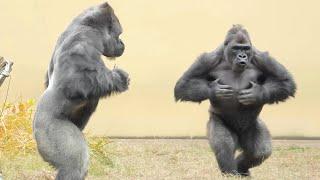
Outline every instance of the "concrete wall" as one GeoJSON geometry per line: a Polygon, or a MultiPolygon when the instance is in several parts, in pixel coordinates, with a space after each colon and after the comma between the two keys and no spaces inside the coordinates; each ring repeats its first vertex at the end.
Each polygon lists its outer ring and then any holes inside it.
{"type": "MultiPolygon", "coordinates": [[[[208,103],[197,104],[187,103],[174,103],[173,88],[177,79],[201,52],[210,51],[223,42],[226,31],[234,24],[243,24],[248,30],[255,46],[262,50],[267,50],[291,71],[298,83],[298,92],[296,98],[282,104],[265,107],[261,116],[269,127],[273,135],[320,136],[320,120],[318,114],[319,109],[320,65],[319,51],[320,47],[320,21],[319,0],[299,1],[284,0],[254,1],[246,0],[242,1],[232,0],[225,1],[209,0],[163,0],[159,1],[141,0],[123,1],[109,0],[124,27],[124,32],[122,37],[126,45],[126,50],[123,56],[112,62],[107,62],[108,66],[116,65],[127,70],[131,74],[132,85],[127,93],[102,101],[90,122],[87,131],[96,134],[103,134],[117,136],[174,136],[205,135],[206,122],[208,118],[208,103]]],[[[47,68],[57,37],[65,28],[73,17],[80,13],[83,9],[102,2],[97,0],[30,0],[26,1],[18,0],[1,0],[0,5],[0,55],[15,61],[9,98],[12,102],[21,99],[38,98],[43,90],[44,74],[47,68]]],[[[1,87],[0,102],[4,100],[6,83],[1,87]]]]}

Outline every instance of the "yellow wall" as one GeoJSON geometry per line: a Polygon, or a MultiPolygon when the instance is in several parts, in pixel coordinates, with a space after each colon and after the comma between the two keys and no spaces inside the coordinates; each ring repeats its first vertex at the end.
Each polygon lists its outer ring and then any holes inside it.
{"type": "MultiPolygon", "coordinates": [[[[262,50],[267,50],[292,72],[298,84],[298,90],[296,98],[282,104],[265,107],[261,115],[274,135],[320,136],[319,102],[320,74],[320,13],[319,9],[320,1],[316,0],[300,1],[280,0],[245,0],[241,1],[235,0],[220,1],[214,0],[160,0],[156,1],[144,0],[135,0],[125,1],[109,0],[123,25],[124,31],[122,37],[126,45],[126,50],[123,56],[112,62],[108,62],[109,67],[116,64],[130,73],[131,81],[130,91],[124,94],[116,96],[101,102],[87,129],[93,133],[99,134],[131,136],[182,135],[204,135],[207,118],[208,101],[200,105],[188,103],[174,103],[173,88],[176,81],[179,77],[201,52],[212,50],[223,41],[226,31],[234,24],[241,23],[247,28],[256,47],[262,50]]],[[[0,55],[15,61],[9,97],[11,101],[30,98],[38,98],[43,90],[44,74],[46,70],[58,35],[62,32],[73,17],[80,13],[83,9],[101,2],[97,0],[0,0],[0,55]]],[[[0,90],[1,103],[5,95],[5,83],[0,90]]]]}

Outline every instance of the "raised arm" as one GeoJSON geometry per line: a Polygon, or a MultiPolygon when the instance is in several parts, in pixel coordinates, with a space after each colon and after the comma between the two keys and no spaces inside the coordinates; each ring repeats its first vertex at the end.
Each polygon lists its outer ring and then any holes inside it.
{"type": "Polygon", "coordinates": [[[253,63],[263,72],[265,79],[264,83],[262,85],[263,97],[263,102],[269,104],[276,103],[284,101],[291,96],[292,97],[294,97],[296,90],[296,84],[293,79],[291,75],[284,66],[279,63],[272,57],[266,52],[261,52],[257,50],[256,49],[256,54],[253,60],[253,63]]]}
{"type": "Polygon", "coordinates": [[[219,64],[222,54],[221,48],[218,49],[210,53],[205,53],[200,56],[182,76],[177,82],[174,89],[174,94],[176,101],[185,101],[200,102],[209,98],[210,94],[209,78],[209,72],[213,69],[219,64]]]}
{"type": "Polygon", "coordinates": [[[67,63],[64,65],[60,65],[60,68],[56,68],[55,73],[57,73],[58,88],[62,89],[67,98],[75,99],[98,98],[108,96],[115,93],[120,93],[128,89],[129,81],[128,74],[124,71],[117,68],[110,70],[101,63],[97,62],[91,62],[83,56],[78,54],[74,54],[68,57],[70,61],[63,61],[60,63],[67,63]]]}

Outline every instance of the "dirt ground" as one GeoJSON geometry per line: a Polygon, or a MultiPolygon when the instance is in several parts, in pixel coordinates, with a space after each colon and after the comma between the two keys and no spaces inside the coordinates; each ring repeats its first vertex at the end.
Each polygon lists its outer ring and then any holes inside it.
{"type": "Polygon", "coordinates": [[[296,146],[303,147],[316,148],[320,148],[320,140],[273,140],[273,146],[296,146]]]}
{"type": "MultiPolygon", "coordinates": [[[[135,180],[139,179],[144,180],[155,179],[176,180],[185,179],[189,180],[234,179],[241,179],[238,177],[225,177],[220,174],[215,158],[209,147],[207,140],[203,139],[112,139],[107,150],[111,152],[110,156],[112,163],[102,165],[95,162],[99,161],[95,157],[91,157],[91,163],[87,180],[95,180],[114,179],[118,180],[126,179],[135,180]]],[[[271,157],[265,161],[262,165],[251,170],[252,179],[280,179],[315,180],[320,179],[320,140],[274,140],[273,145],[273,153],[271,157]]],[[[11,163],[1,165],[7,167],[2,170],[5,179],[53,179],[55,173],[53,169],[47,166],[37,154],[30,157],[26,157],[11,163]]]]}
{"type": "MultiPolygon", "coordinates": [[[[207,140],[201,139],[194,140],[178,139],[164,139],[150,140],[132,139],[120,140],[115,140],[117,148],[122,155],[117,158],[118,163],[127,165],[130,170],[128,175],[122,178],[137,179],[228,179],[231,177],[225,177],[220,175],[214,156],[209,147],[207,140]],[[135,166],[130,166],[131,163],[135,166]]],[[[273,140],[273,155],[267,161],[257,168],[251,170],[253,179],[320,179],[320,141],[316,140],[273,140]]],[[[117,173],[111,171],[108,177],[112,179],[120,179],[117,173]]]]}

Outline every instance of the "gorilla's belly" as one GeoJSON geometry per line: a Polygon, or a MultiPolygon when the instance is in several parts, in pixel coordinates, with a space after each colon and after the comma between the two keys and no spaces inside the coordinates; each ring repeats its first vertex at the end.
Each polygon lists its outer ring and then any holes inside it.
{"type": "Polygon", "coordinates": [[[234,105],[228,104],[220,104],[212,103],[211,101],[211,105],[210,112],[216,115],[229,127],[238,132],[246,129],[247,128],[256,121],[262,109],[262,106],[246,106],[239,104],[238,105],[232,104],[234,105]]]}

